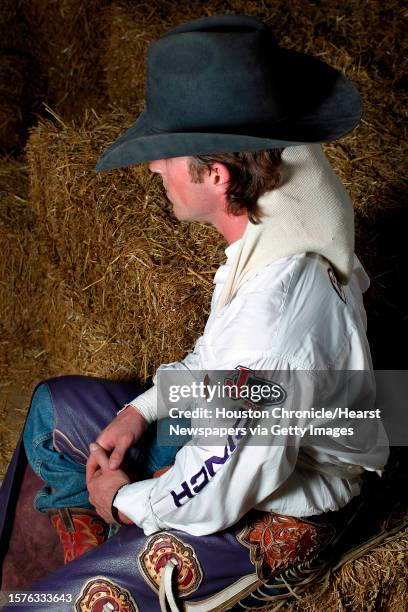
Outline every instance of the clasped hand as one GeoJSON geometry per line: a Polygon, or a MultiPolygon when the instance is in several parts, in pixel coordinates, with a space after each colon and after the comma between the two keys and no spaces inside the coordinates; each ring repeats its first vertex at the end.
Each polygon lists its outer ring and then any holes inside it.
{"type": "MultiPolygon", "coordinates": [[[[90,503],[94,505],[97,513],[108,523],[114,523],[111,511],[112,500],[119,487],[132,481],[121,467],[125,453],[130,446],[139,439],[147,425],[143,418],[132,406],[122,412],[103,430],[94,443],[90,444],[90,453],[86,467],[86,480],[90,503]]],[[[133,522],[120,512],[119,518],[124,522],[129,523],[133,522]]]]}

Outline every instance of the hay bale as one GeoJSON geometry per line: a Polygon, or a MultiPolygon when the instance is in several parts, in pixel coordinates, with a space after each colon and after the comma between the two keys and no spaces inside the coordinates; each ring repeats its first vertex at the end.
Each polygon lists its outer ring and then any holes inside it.
{"type": "Polygon", "coordinates": [[[32,132],[27,149],[31,178],[30,198],[38,217],[37,240],[41,255],[40,263],[44,278],[44,291],[36,305],[43,314],[42,342],[51,374],[78,373],[127,379],[151,375],[160,363],[182,358],[202,330],[212,290],[212,276],[223,255],[223,240],[210,228],[180,224],[173,219],[158,180],[141,167],[97,175],[93,170],[100,150],[116,136],[129,117],[121,113],[100,118],[91,112],[80,126],[58,126],[44,121],[32,132]]]}
{"type": "Polygon", "coordinates": [[[35,223],[35,216],[28,202],[28,169],[25,160],[7,157],[0,160],[0,265],[1,269],[0,298],[0,378],[0,475],[3,475],[20,432],[24,419],[30,388],[41,375],[42,362],[37,337],[39,321],[39,314],[33,306],[36,292],[40,293],[41,274],[37,267],[38,255],[33,234],[35,223]]]}
{"type": "Polygon", "coordinates": [[[111,0],[21,0],[22,11],[31,33],[29,44],[31,52],[40,65],[42,73],[47,80],[46,100],[65,120],[82,114],[85,108],[101,108],[104,102],[104,92],[101,86],[102,74],[99,59],[104,42],[104,33],[100,16],[111,0]]]}
{"type": "Polygon", "coordinates": [[[35,355],[39,350],[37,332],[41,314],[33,308],[36,293],[41,293],[41,272],[38,268],[39,255],[35,236],[36,216],[28,201],[28,168],[25,160],[7,157],[0,160],[0,241],[1,263],[0,308],[2,315],[0,326],[2,347],[1,356],[1,377],[2,385],[21,383],[29,378],[29,382],[36,380],[29,376],[35,371],[35,355]]]}

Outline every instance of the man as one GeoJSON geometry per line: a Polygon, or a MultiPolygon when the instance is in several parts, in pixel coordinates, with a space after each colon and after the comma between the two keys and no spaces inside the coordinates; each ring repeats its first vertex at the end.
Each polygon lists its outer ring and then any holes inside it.
{"type": "MultiPolygon", "coordinates": [[[[353,499],[359,496],[364,471],[382,471],[389,456],[380,420],[359,422],[338,439],[341,418],[327,417],[334,433],[319,443],[292,433],[302,422],[295,409],[309,409],[340,398],[346,382],[350,408],[374,407],[374,390],[361,293],[367,288],[368,279],[353,252],[354,240],[352,204],[317,143],[338,138],[356,126],[362,112],[359,94],[343,75],[314,59],[277,46],[268,28],[257,20],[238,16],[216,16],[180,25],[153,44],[149,49],[147,103],[142,116],[102,155],[96,170],[107,170],[147,161],[151,171],[159,174],[177,219],[212,224],[228,243],[226,264],[217,271],[210,316],[194,350],[182,362],[162,365],[150,389],[67,376],[41,384],[35,392],[25,428],[24,445],[30,464],[46,483],[34,501],[37,509],[48,512],[65,546],[66,561],[79,557],[38,584],[35,589],[73,593],[77,610],[112,609],[147,610],[177,608],[170,577],[177,572],[176,594],[186,609],[223,610],[238,605],[256,607],[288,595],[287,583],[300,590],[306,576],[319,575],[324,554],[328,557],[354,510],[353,499]],[[205,390],[217,370],[265,383],[260,373],[270,372],[280,395],[275,402],[288,410],[279,420],[280,434],[264,445],[254,443],[255,434],[236,435],[215,446],[192,440],[179,447],[162,448],[149,438],[148,425],[168,414],[169,406],[159,409],[160,377],[174,375],[191,382],[198,371],[207,374],[205,390]],[[105,539],[104,519],[105,523],[123,525],[118,533],[86,556],[78,556],[105,539]],[[335,376],[357,370],[367,374],[360,377],[335,376]]],[[[51,609],[70,609],[65,598],[51,609]]]]}

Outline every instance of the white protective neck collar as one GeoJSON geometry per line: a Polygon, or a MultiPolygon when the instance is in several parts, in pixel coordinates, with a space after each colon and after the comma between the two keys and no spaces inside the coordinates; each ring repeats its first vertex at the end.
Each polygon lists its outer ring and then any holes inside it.
{"type": "Polygon", "coordinates": [[[279,188],[263,195],[258,202],[263,215],[260,225],[249,222],[240,243],[217,305],[217,310],[229,303],[243,283],[253,276],[260,269],[281,258],[304,252],[312,252],[321,254],[332,264],[341,282],[347,284],[352,273],[354,248],[354,213],[351,200],[343,185],[336,175],[319,144],[287,147],[281,155],[284,163],[282,183],[279,188]]]}

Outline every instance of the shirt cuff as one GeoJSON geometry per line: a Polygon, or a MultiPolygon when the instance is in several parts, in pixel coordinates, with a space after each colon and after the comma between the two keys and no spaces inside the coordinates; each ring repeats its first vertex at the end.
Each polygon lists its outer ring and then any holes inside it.
{"type": "Polygon", "coordinates": [[[158,518],[154,515],[150,502],[150,498],[152,490],[157,483],[157,479],[149,479],[134,483],[121,487],[117,494],[113,505],[121,512],[127,516],[134,523],[144,531],[145,535],[150,535],[165,528],[165,524],[160,522],[158,518]]]}
{"type": "Polygon", "coordinates": [[[138,396],[129,403],[138,411],[148,424],[150,424],[157,420],[157,389],[156,385],[155,385],[146,391],[138,396]]]}

